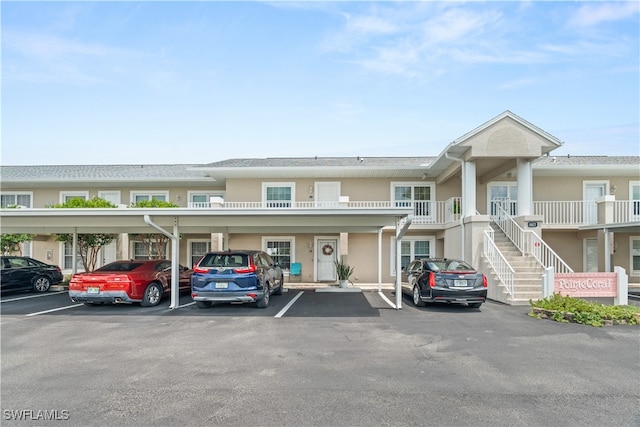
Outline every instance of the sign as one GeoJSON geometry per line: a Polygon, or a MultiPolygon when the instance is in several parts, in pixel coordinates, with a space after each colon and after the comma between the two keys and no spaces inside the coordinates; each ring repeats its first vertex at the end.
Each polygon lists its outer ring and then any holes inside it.
{"type": "Polygon", "coordinates": [[[527,222],[527,226],[530,228],[534,228],[538,227],[538,222],[527,222]]]}
{"type": "Polygon", "coordinates": [[[617,273],[601,273],[596,272],[592,273],[554,273],[554,293],[558,293],[562,295],[574,297],[618,297],[617,280],[617,273]]]}

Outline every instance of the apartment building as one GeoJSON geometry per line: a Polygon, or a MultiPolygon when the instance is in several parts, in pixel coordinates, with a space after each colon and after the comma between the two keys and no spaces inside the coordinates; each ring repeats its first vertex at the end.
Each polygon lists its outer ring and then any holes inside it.
{"type": "Polygon", "coordinates": [[[35,258],[61,265],[68,274],[79,269],[72,245],[55,241],[53,233],[113,233],[119,237],[102,251],[100,264],[123,258],[145,258],[147,253],[141,234],[162,233],[171,238],[167,252],[181,264],[191,266],[207,251],[231,248],[259,248],[268,252],[288,271],[293,263],[301,265],[299,280],[306,282],[335,282],[334,260],[343,259],[355,268],[352,282],[390,284],[399,280],[401,269],[415,258],[433,256],[466,259],[490,277],[490,297],[510,303],[519,303],[538,296],[541,270],[552,265],[559,272],[612,271],[615,265],[626,269],[631,287],[640,285],[640,156],[557,156],[553,153],[563,142],[508,110],[448,144],[437,157],[339,157],[232,159],[208,164],[36,166],[1,166],[1,233],[29,233],[35,236],[22,250],[35,258]],[[51,209],[47,207],[77,197],[88,199],[99,196],[117,205],[117,209],[51,209]],[[139,201],[151,199],[171,201],[179,208],[151,209],[129,207],[139,201]],[[506,268],[514,273],[508,278],[501,274],[506,268]]]}

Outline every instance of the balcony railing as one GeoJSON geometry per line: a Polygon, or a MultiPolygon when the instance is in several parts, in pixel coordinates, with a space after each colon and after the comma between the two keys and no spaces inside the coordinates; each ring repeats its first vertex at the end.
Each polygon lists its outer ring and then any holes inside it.
{"type": "Polygon", "coordinates": [[[252,210],[306,209],[380,209],[400,207],[413,208],[414,214],[412,224],[443,224],[459,220],[461,209],[461,197],[454,197],[444,201],[337,201],[333,202],[321,201],[267,201],[245,202],[233,202],[220,200],[209,202],[192,202],[188,203],[188,208],[199,209],[252,210]]]}

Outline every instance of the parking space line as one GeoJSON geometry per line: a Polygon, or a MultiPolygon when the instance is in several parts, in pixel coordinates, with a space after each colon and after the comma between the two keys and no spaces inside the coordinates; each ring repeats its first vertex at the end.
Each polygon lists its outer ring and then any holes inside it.
{"type": "Polygon", "coordinates": [[[62,307],[33,313],[26,314],[25,316],[34,316],[62,310],[68,309],[76,307],[82,306],[85,304],[74,304],[76,305],[66,306],[62,307]]]}
{"type": "Polygon", "coordinates": [[[382,299],[388,303],[393,309],[397,308],[395,304],[386,297],[386,295],[382,294],[384,293],[380,291],[378,293],[382,299]]]}
{"type": "Polygon", "coordinates": [[[286,312],[301,296],[304,292],[305,291],[300,291],[283,309],[274,316],[275,318],[279,318],[283,316],[286,312]]]}
{"type": "Polygon", "coordinates": [[[60,291],[48,293],[32,295],[21,297],[9,299],[1,300],[0,303],[10,302],[15,301],[39,297],[54,295],[67,292],[66,290],[64,291],[60,291]]]}
{"type": "Polygon", "coordinates": [[[190,306],[195,304],[195,301],[192,301],[192,302],[182,305],[180,305],[176,308],[179,308],[177,309],[190,306]]]}

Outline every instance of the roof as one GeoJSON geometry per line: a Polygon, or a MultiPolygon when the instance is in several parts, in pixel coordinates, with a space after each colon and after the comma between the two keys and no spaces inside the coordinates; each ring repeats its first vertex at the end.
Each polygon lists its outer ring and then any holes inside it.
{"type": "Polygon", "coordinates": [[[204,165],[201,167],[208,168],[238,168],[291,167],[363,167],[389,168],[404,167],[427,167],[436,157],[364,157],[360,156],[354,157],[315,157],[266,158],[257,158],[231,159],[204,165]]]}

